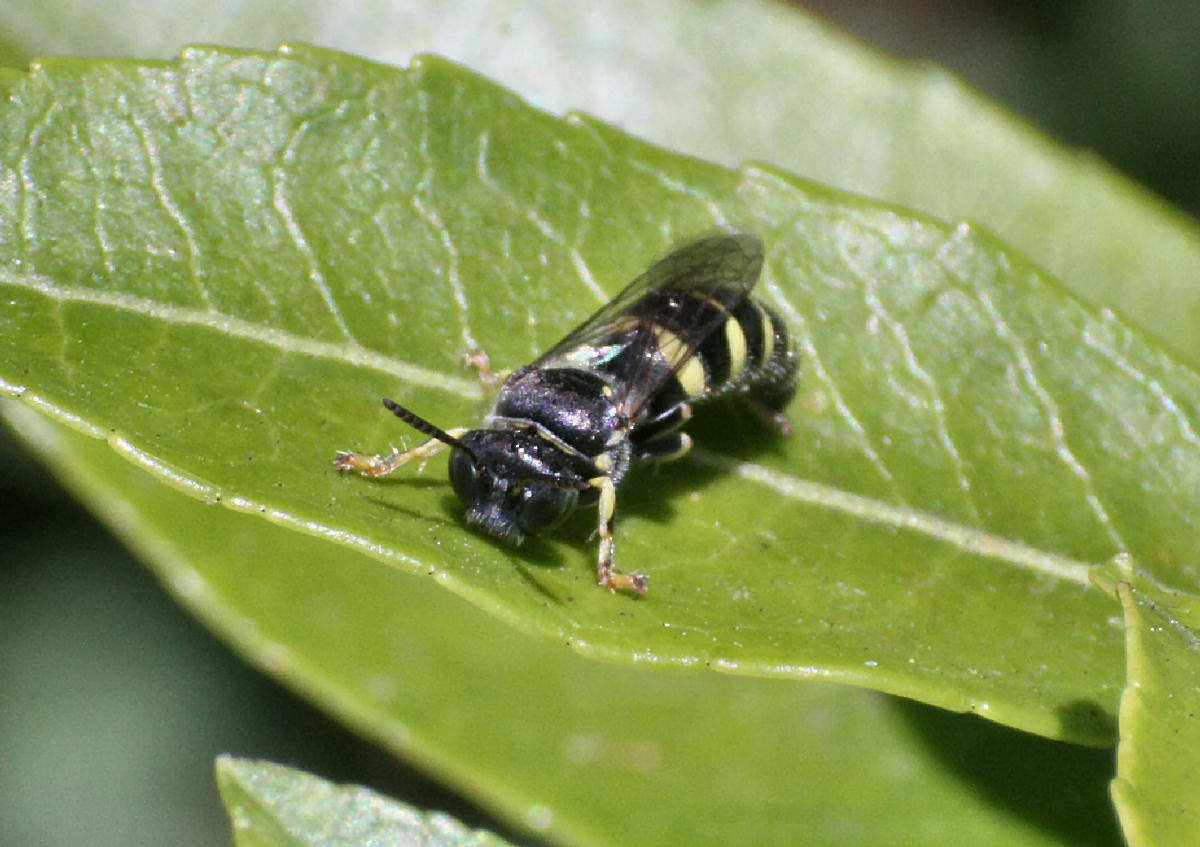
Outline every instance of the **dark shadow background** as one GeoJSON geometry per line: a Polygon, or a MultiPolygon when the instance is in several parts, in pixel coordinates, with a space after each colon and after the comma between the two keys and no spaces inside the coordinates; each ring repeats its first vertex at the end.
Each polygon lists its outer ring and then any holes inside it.
{"type": "Polygon", "coordinates": [[[1119,169],[1194,215],[1200,214],[1200,21],[1200,4],[1184,0],[1053,0],[1031,3],[1020,0],[893,0],[883,3],[860,0],[807,0],[795,4],[898,57],[932,61],[953,71],[975,88],[1065,143],[1091,149],[1119,169]]]}
{"type": "MultiPolygon", "coordinates": [[[[211,787],[212,759],[224,750],[296,765],[332,779],[362,782],[423,807],[447,810],[474,824],[488,824],[486,816],[345,730],[246,666],[167,598],[155,580],[26,456],[6,433],[0,433],[0,789],[0,844],[22,847],[113,845],[223,845],[231,843],[226,819],[211,787]]],[[[812,0],[799,4],[894,55],[939,63],[1060,140],[1092,150],[1191,214],[1200,214],[1200,5],[1189,0],[1062,0],[1032,4],[1015,0],[890,0],[812,0]]],[[[905,703],[904,711],[952,766],[997,801],[1071,842],[1070,826],[1059,810],[1031,809],[1027,785],[1013,797],[1012,771],[1000,771],[990,749],[1037,747],[1033,770],[1082,780],[1100,793],[1112,766],[1110,753],[1054,745],[964,717],[905,703]]],[[[0,33],[0,64],[22,67],[38,45],[14,45],[0,33]]],[[[1096,843],[1120,843],[1111,820],[1091,820],[1096,843]]]]}

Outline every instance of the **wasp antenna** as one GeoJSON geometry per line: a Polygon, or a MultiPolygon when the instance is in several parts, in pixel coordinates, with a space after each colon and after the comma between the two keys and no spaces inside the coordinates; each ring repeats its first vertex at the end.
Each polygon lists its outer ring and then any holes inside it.
{"type": "Polygon", "coordinates": [[[419,431],[453,448],[460,450],[475,461],[475,454],[458,439],[404,407],[387,398],[382,398],[382,404],[395,415],[419,431]]]}

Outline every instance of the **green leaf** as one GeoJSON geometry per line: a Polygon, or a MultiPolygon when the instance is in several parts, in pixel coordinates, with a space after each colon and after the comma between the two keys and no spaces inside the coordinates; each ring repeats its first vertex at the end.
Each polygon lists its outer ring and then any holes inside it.
{"type": "Polygon", "coordinates": [[[507,620],[596,656],[763,675],[830,678],[875,687],[1059,737],[1102,743],[1110,739],[1120,676],[1120,630],[1109,621],[1110,601],[1087,582],[1088,565],[1124,551],[1151,563],[1164,583],[1195,591],[1197,454],[1190,416],[1200,400],[1198,377],[1107,312],[1095,313],[989,235],[840,194],[760,166],[733,171],[668,154],[585,118],[552,119],[462,68],[428,58],[406,72],[308,48],[271,55],[193,48],[177,63],[49,61],[28,78],[10,75],[0,155],[11,188],[0,211],[3,389],[45,412],[103,435],[122,454],[195,495],[357,547],[408,572],[421,574],[507,620]],[[447,427],[476,419],[481,393],[458,364],[465,349],[482,345],[501,368],[526,363],[676,241],[715,227],[753,229],[769,246],[763,293],[792,323],[806,361],[791,441],[780,444],[734,408],[715,409],[694,428],[703,448],[686,461],[632,478],[619,503],[618,561],[651,574],[651,593],[641,602],[595,590],[587,514],[553,538],[512,552],[463,530],[440,480],[339,478],[327,465],[334,449],[379,449],[405,434],[376,404],[387,393],[447,427]]]}
{"type": "Polygon", "coordinates": [[[1200,843],[1200,694],[1196,682],[1196,670],[1200,662],[1200,600],[1164,589],[1135,569],[1129,559],[1120,559],[1108,571],[1125,613],[1128,683],[1121,701],[1117,776],[1112,785],[1112,793],[1128,843],[1134,847],[1200,843]]]}
{"type": "Polygon", "coordinates": [[[849,687],[704,673],[660,672],[586,660],[561,645],[521,633],[442,590],[434,581],[385,568],[344,546],[305,536],[244,513],[209,505],[165,486],[98,441],[12,401],[0,401],[0,408],[42,456],[56,458],[67,482],[148,561],[178,598],[247,657],[391,750],[428,767],[440,778],[484,801],[514,823],[565,844],[690,845],[833,843],[848,845],[921,845],[948,840],[1002,847],[1121,843],[1106,797],[1112,766],[1110,752],[1055,743],[976,719],[849,687]]]}
{"type": "Polygon", "coordinates": [[[394,847],[418,845],[430,847],[501,847],[508,843],[490,834],[469,829],[445,815],[424,813],[359,786],[336,786],[303,772],[271,763],[222,757],[216,763],[217,782],[233,825],[237,847],[300,847],[304,845],[394,847]]]}

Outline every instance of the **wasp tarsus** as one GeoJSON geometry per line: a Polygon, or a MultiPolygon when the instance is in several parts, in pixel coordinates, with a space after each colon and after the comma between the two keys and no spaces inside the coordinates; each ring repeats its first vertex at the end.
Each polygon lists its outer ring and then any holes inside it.
{"type": "MultiPolygon", "coordinates": [[[[335,456],[334,467],[374,477],[385,476],[414,459],[423,461],[442,449],[451,449],[449,473],[453,488],[465,505],[467,523],[511,542],[554,527],[580,503],[597,503],[599,547],[596,578],[601,587],[644,594],[649,580],[642,574],[617,572],[613,566],[613,526],[617,488],[635,462],[676,458],[687,452],[692,442],[680,428],[691,416],[693,405],[732,392],[786,435],[792,431],[784,410],[795,392],[797,357],[785,325],[775,311],[750,295],[763,266],[763,244],[749,234],[718,234],[696,240],[658,261],[600,310],[534,362],[504,378],[490,413],[479,428],[442,430],[394,401],[384,400],[385,407],[430,438],[411,450],[376,456],[342,451],[335,456]]],[[[466,359],[486,379],[493,376],[486,355],[473,350],[466,359]]]]}

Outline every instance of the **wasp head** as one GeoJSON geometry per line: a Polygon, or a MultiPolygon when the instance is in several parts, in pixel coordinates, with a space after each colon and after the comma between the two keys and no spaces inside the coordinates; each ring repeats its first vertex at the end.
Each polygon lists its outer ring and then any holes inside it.
{"type": "Polygon", "coordinates": [[[533,429],[514,430],[475,430],[465,433],[450,458],[449,473],[453,488],[466,507],[466,522],[497,537],[518,543],[527,535],[535,534],[559,524],[576,506],[580,492],[590,487],[580,459],[566,452],[533,429]]]}
{"type": "Polygon", "coordinates": [[[525,536],[551,528],[561,522],[575,506],[581,492],[592,488],[589,480],[598,473],[592,464],[577,454],[568,452],[534,424],[504,429],[470,430],[457,437],[441,429],[391,400],[383,399],[384,406],[415,428],[453,449],[448,469],[452,486],[466,507],[466,519],[468,523],[504,540],[520,543],[525,536]]]}

